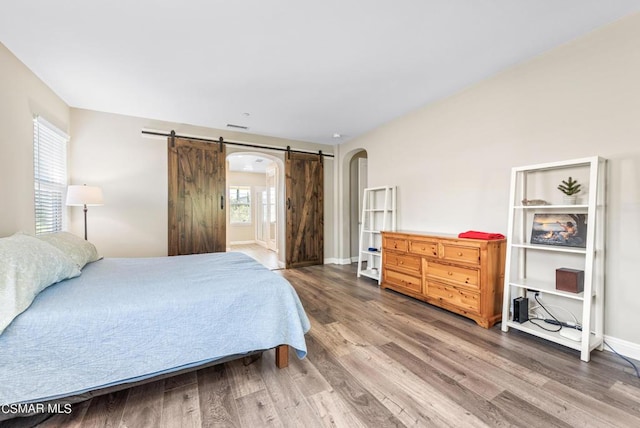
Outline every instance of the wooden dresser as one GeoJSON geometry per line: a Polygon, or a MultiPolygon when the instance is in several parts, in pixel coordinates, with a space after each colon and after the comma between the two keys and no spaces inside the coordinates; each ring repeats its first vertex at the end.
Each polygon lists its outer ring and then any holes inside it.
{"type": "Polygon", "coordinates": [[[474,320],[479,325],[488,329],[501,319],[506,240],[489,240],[462,239],[454,236],[408,232],[382,232],[382,288],[388,288],[459,314],[474,320]]]}

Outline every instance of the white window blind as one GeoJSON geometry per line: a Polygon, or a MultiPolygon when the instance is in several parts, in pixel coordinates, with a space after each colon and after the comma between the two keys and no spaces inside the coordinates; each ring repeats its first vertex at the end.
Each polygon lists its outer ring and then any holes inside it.
{"type": "Polygon", "coordinates": [[[69,138],[66,134],[40,117],[34,117],[34,178],[35,200],[35,229],[36,235],[62,231],[64,222],[64,199],[67,183],[67,155],[66,151],[69,138]]]}

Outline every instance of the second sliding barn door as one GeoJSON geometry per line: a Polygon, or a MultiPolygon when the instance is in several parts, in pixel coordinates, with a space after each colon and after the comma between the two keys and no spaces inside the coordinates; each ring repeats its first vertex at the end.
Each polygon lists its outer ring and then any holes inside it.
{"type": "Polygon", "coordinates": [[[180,138],[169,138],[168,147],[168,197],[169,201],[168,210],[168,255],[179,255],[218,252],[226,252],[226,206],[225,193],[226,167],[225,150],[223,145],[180,138]]]}
{"type": "Polygon", "coordinates": [[[286,181],[286,268],[323,264],[324,253],[323,244],[323,183],[324,179],[322,157],[314,154],[288,153],[286,157],[285,169],[286,181]]]}

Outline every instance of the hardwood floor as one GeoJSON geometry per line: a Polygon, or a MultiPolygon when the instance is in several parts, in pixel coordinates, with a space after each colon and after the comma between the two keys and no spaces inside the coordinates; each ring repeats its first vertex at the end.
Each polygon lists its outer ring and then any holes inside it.
{"type": "Polygon", "coordinates": [[[271,270],[281,269],[278,263],[278,254],[258,244],[237,244],[231,246],[231,251],[241,252],[250,256],[271,270]]]}
{"type": "Polygon", "coordinates": [[[170,427],[251,427],[274,426],[299,427],[384,427],[391,426],[484,427],[507,426],[540,427],[640,427],[640,382],[632,368],[612,353],[594,351],[591,363],[580,362],[579,353],[515,331],[503,334],[497,325],[488,331],[469,320],[390,291],[381,291],[372,280],[355,278],[355,266],[324,265],[278,272],[294,285],[312,322],[312,330],[307,334],[308,356],[303,361],[291,354],[289,368],[279,370],[274,367],[274,351],[265,352],[260,360],[246,366],[239,360],[100,397],[75,405],[70,415],[56,415],[39,425],[43,427],[71,426],[170,427]]]}

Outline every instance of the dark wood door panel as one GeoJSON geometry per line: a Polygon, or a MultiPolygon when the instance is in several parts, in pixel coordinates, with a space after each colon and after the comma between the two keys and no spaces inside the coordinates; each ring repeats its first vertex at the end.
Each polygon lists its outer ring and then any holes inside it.
{"type": "Polygon", "coordinates": [[[324,176],[322,159],[320,155],[291,153],[287,155],[285,167],[286,181],[286,267],[296,267],[323,264],[323,184],[324,176]]]}
{"type": "Polygon", "coordinates": [[[225,152],[219,145],[179,138],[172,142],[170,137],[168,150],[169,180],[169,255],[195,254],[226,251],[226,228],[225,185],[226,167],[225,152]]]}

